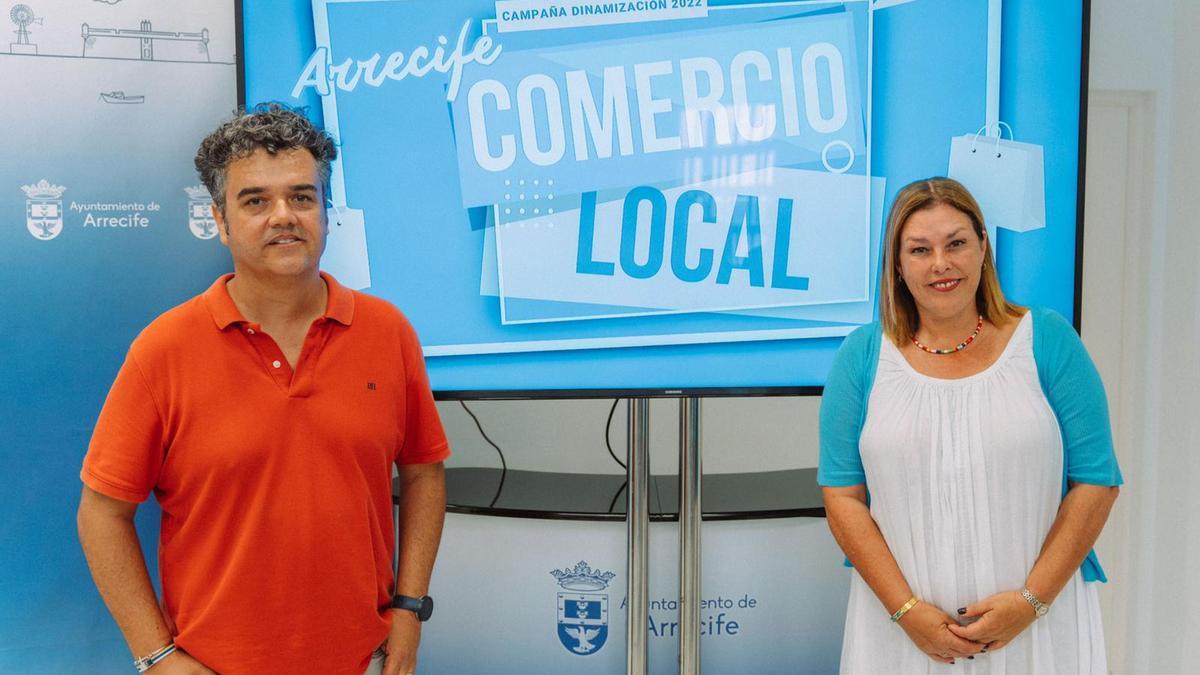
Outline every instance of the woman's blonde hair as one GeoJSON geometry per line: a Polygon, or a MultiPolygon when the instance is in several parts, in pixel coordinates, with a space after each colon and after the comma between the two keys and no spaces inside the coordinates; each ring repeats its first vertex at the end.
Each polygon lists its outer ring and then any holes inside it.
{"type": "MultiPolygon", "coordinates": [[[[949,206],[968,216],[975,232],[981,241],[986,241],[986,231],[981,210],[977,202],[963,185],[953,179],[942,177],[934,177],[912,182],[901,189],[895,198],[889,213],[886,227],[883,270],[880,276],[880,318],[883,331],[896,345],[901,346],[919,329],[919,316],[913,296],[905,284],[901,282],[899,261],[901,233],[909,218],[916,212],[942,204],[949,206]]],[[[977,312],[994,325],[1004,325],[1010,318],[1022,316],[1022,308],[1006,301],[999,283],[992,254],[992,243],[988,242],[983,261],[979,285],[976,292],[977,312]]]]}

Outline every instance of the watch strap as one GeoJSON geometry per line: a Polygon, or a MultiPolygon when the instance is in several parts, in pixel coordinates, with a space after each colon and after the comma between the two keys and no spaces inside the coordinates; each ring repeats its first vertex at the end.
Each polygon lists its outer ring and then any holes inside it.
{"type": "Polygon", "coordinates": [[[1021,592],[1022,597],[1032,606],[1037,617],[1043,616],[1049,611],[1050,605],[1043,602],[1027,588],[1023,588],[1021,592]]]}
{"type": "Polygon", "coordinates": [[[433,601],[431,597],[427,595],[419,598],[403,595],[395,595],[390,606],[395,609],[400,609],[413,612],[417,617],[419,621],[425,622],[431,617],[433,609],[433,601]]]}

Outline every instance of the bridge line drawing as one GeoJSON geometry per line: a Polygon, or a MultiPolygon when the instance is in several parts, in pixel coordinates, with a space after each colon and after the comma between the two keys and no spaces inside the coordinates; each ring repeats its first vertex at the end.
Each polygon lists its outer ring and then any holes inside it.
{"type": "Polygon", "coordinates": [[[206,62],[211,62],[208,46],[209,40],[209,30],[205,28],[198,32],[160,31],[153,30],[150,20],[142,20],[139,29],[103,28],[90,27],[87,23],[82,23],[81,32],[83,43],[82,55],[86,59],[89,41],[98,38],[110,38],[135,39],[139,41],[141,61],[154,61],[154,41],[159,40],[193,42],[199,43],[204,52],[206,62]]]}

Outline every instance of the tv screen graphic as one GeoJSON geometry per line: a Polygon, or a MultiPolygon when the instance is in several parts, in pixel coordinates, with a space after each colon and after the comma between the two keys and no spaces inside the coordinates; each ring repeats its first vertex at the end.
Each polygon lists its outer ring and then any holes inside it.
{"type": "Polygon", "coordinates": [[[707,2],[702,0],[584,1],[277,0],[242,4],[244,99],[249,105],[269,100],[305,106],[340,142],[330,186],[330,239],[322,266],[344,283],[390,300],[408,316],[421,336],[433,388],[443,397],[635,394],[816,393],[844,336],[875,317],[883,224],[891,198],[906,182],[949,174],[970,187],[983,206],[1005,291],[1016,301],[1075,314],[1084,5],[1008,0],[1000,13],[986,0],[707,2]]]}

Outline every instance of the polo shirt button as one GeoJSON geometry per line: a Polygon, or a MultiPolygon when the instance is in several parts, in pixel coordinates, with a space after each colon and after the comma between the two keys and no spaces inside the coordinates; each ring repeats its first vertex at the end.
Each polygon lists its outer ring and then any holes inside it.
{"type": "Polygon", "coordinates": [[[248,334],[253,335],[255,334],[255,332],[252,328],[248,328],[247,331],[248,334]]]}
{"type": "Polygon", "coordinates": [[[272,362],[273,367],[277,369],[281,367],[281,362],[278,360],[276,360],[272,362]]]}

